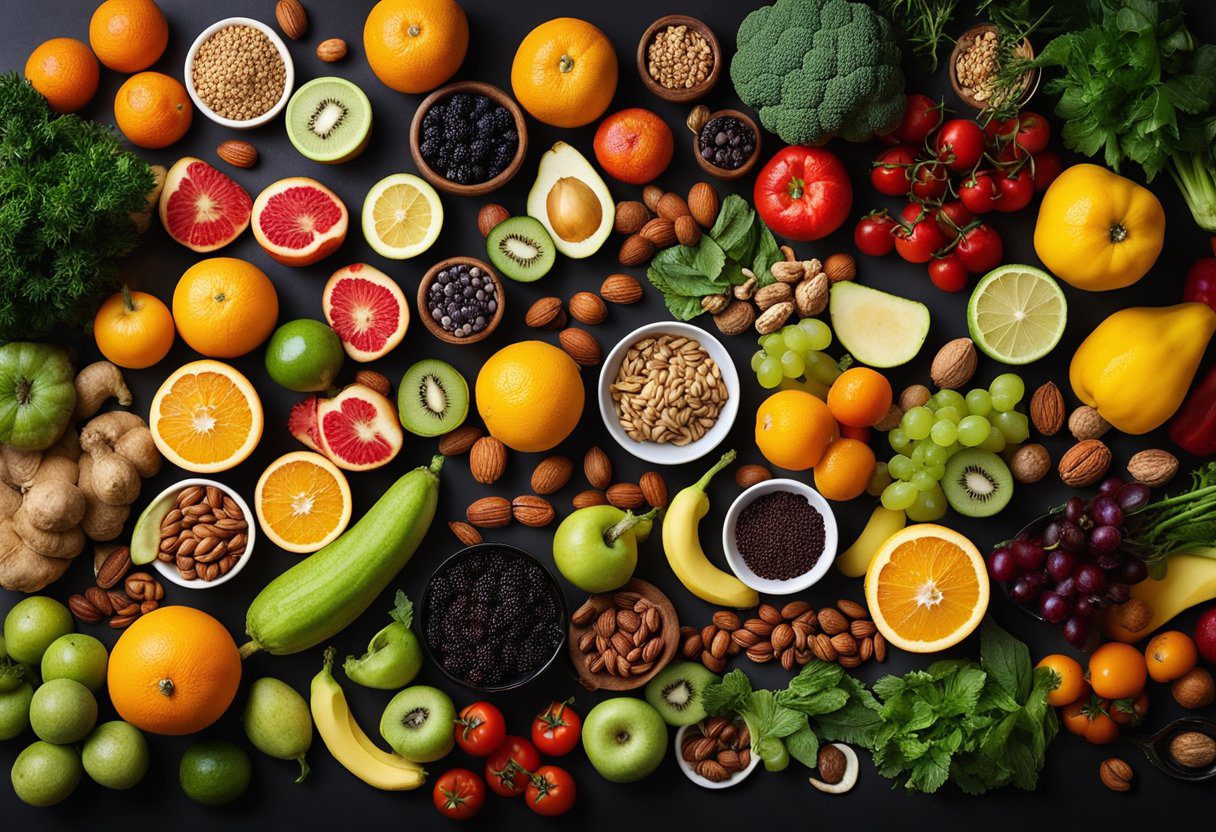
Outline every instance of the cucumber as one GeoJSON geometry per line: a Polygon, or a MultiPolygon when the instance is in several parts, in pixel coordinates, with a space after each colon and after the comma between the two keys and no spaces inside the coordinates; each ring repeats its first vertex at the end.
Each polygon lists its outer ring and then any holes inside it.
{"type": "Polygon", "coordinates": [[[419,467],[399,478],[355,525],[339,538],[277,577],[258,594],[247,611],[246,631],[251,640],[239,650],[243,658],[261,650],[276,655],[293,654],[329,640],[360,616],[408,562],[432,523],[438,500],[438,474],[444,458],[436,455],[428,467],[419,467]]]}

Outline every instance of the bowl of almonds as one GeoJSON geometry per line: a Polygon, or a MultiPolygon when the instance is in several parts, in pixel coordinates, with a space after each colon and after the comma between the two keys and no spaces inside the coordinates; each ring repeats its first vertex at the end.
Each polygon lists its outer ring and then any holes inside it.
{"type": "Polygon", "coordinates": [[[158,536],[155,568],[167,581],[191,589],[209,589],[229,581],[244,568],[255,543],[256,527],[250,520],[253,515],[246,501],[231,488],[217,481],[200,478],[191,478],[179,482],[162,491],[150,504],[149,511],[161,508],[164,512],[158,524],[148,530],[158,536]]]}
{"type": "Polygon", "coordinates": [[[669,599],[653,584],[634,578],[614,592],[599,593],[591,596],[571,615],[568,643],[570,656],[583,686],[589,690],[625,691],[642,687],[675,657],[679,643],[679,624],[677,614],[669,599]]]}
{"type": "Polygon", "coordinates": [[[682,726],[675,734],[675,748],[680,769],[695,784],[707,789],[722,789],[736,785],[753,772],[761,759],[751,751],[750,731],[745,720],[737,717],[733,719],[723,716],[714,716],[692,725],[682,726]]]}

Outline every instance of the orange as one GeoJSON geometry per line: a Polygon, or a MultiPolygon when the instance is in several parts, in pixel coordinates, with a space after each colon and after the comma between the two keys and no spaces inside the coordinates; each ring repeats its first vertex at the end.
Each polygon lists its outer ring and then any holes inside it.
{"type": "Polygon", "coordinates": [[[316,551],[334,540],[345,530],[352,513],[351,493],[346,477],[332,462],[322,455],[307,451],[299,451],[286,454],[273,462],[260,477],[255,490],[254,503],[260,526],[265,534],[279,547],[294,553],[308,553],[316,551]]]}
{"type": "Polygon", "coordinates": [[[570,434],[580,419],[584,403],[584,391],[577,364],[563,351],[548,343],[534,340],[514,343],[498,351],[483,364],[475,384],[476,405],[487,430],[510,448],[524,452],[540,452],[554,447],[570,434]]]}
{"type": "Polygon", "coordinates": [[[152,149],[164,148],[180,140],[190,127],[193,110],[185,87],[173,77],[157,72],[141,72],[129,78],[120,88],[116,96],[114,110],[117,125],[127,139],[137,146],[152,149]]]}
{"type": "Polygon", "coordinates": [[[400,92],[419,93],[431,90],[446,82],[460,67],[466,55],[469,37],[467,18],[462,8],[453,0],[381,0],[372,9],[365,22],[363,37],[368,62],[376,76],[387,86],[400,92]]]}
{"type": "Polygon", "coordinates": [[[1167,631],[1159,634],[1150,640],[1145,650],[1145,658],[1148,674],[1155,682],[1170,682],[1182,676],[1195,667],[1198,661],[1198,652],[1194,641],[1186,634],[1180,631],[1167,631]]]}
{"type": "Polygon", "coordinates": [[[110,69],[125,73],[133,73],[146,69],[158,60],[166,48],[169,31],[164,14],[153,0],[106,0],[95,11],[91,19],[89,30],[90,43],[99,60],[110,69]]]}
{"type": "Polygon", "coordinates": [[[99,67],[96,58],[85,44],[73,38],[54,38],[43,43],[32,52],[25,66],[25,76],[37,91],[45,97],[53,110],[59,113],[74,112],[90,102],[98,89],[99,79],[99,67]]]}
{"type": "Polygon", "coordinates": [[[581,19],[564,17],[551,20],[536,27],[524,38],[516,52],[511,69],[511,83],[516,99],[532,116],[547,124],[560,127],[579,127],[600,118],[610,104],[616,89],[618,74],[617,58],[611,42],[600,29],[581,19]]]}
{"type": "Polygon", "coordinates": [[[983,618],[989,602],[990,586],[984,559],[971,541],[956,531],[934,524],[917,524],[895,533],[881,546],[868,567],[865,579],[866,602],[876,627],[890,643],[903,650],[920,653],[938,652],[956,644],[973,632],[983,618]]]}
{"type": "Polygon", "coordinates": [[[94,336],[99,349],[108,360],[123,368],[144,369],[162,360],[172,346],[175,335],[174,322],[168,308],[161,300],[150,294],[131,290],[125,284],[121,292],[110,296],[101,305],[94,320],[94,336]]]}
{"type": "Polygon", "coordinates": [[[827,500],[844,501],[853,499],[864,493],[870,481],[876,462],[875,455],[868,445],[856,439],[842,438],[830,444],[815,467],[814,472],[815,487],[827,500]]]}
{"type": "Polygon", "coordinates": [[[1089,680],[1095,694],[1103,699],[1120,699],[1136,697],[1143,689],[1147,678],[1147,670],[1144,655],[1133,646],[1117,642],[1108,642],[1097,648],[1089,659],[1089,680]]]}
{"type": "Polygon", "coordinates": [[[1085,691],[1086,685],[1083,668],[1074,658],[1061,654],[1051,654],[1040,660],[1036,667],[1049,669],[1058,677],[1059,681],[1055,688],[1048,693],[1047,698],[1048,704],[1054,707],[1062,707],[1077,701],[1085,691]]]}
{"type": "Polygon", "coordinates": [[[881,373],[867,367],[854,367],[843,372],[834,382],[828,392],[827,405],[840,424],[858,428],[871,426],[882,420],[890,409],[893,397],[891,385],[881,373]]]}
{"type": "Polygon", "coordinates": [[[251,263],[237,258],[220,257],[202,260],[189,268],[178,281],[172,300],[173,315],[182,338],[195,350],[208,357],[234,358],[252,351],[269,337],[277,321],[278,301],[274,285],[262,271],[251,263]]]}
{"type": "Polygon", "coordinates": [[[671,129],[660,117],[651,111],[640,108],[630,108],[610,115],[601,122],[594,139],[594,151],[600,166],[612,177],[629,184],[642,185],[657,179],[669,166],[674,152],[674,141],[671,129]]]}
{"type": "Polygon", "coordinates": [[[143,731],[174,736],[196,733],[210,726],[228,709],[236,694],[241,677],[241,660],[233,638],[219,621],[202,611],[184,606],[164,606],[140,617],[124,631],[110,654],[107,675],[109,697],[120,717],[143,731]]]}
{"type": "Polygon", "coordinates": [[[213,360],[201,360],[186,364],[167,377],[153,398],[148,421],[155,445],[167,459],[179,468],[198,473],[211,473],[230,469],[245,459],[257,445],[263,431],[263,412],[259,397],[247,378],[229,365],[213,360]]]}
{"type": "Polygon", "coordinates": [[[784,390],[771,395],[759,408],[756,416],[755,441],[765,458],[774,465],[790,470],[807,470],[818,464],[828,446],[838,436],[838,426],[827,407],[822,401],[809,393],[798,390],[784,390]]]}

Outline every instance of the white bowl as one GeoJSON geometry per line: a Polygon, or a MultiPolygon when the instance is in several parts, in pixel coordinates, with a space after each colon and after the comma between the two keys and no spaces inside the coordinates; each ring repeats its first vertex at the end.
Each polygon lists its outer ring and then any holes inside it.
{"type": "Polygon", "coordinates": [[[602,418],[611,436],[623,448],[636,457],[656,464],[675,465],[694,461],[707,454],[726,439],[737,417],[740,393],[740,382],[733,360],[720,341],[704,330],[691,324],[670,321],[649,324],[636,329],[620,341],[609,353],[603,364],[598,384],[598,400],[602,418]],[[629,437],[619,423],[610,389],[629,348],[640,339],[663,334],[678,335],[696,339],[716,363],[721,371],[721,381],[727,386],[728,398],[715,424],[701,439],[683,446],[648,441],[638,442],[629,437]]]}
{"type": "Polygon", "coordinates": [[[229,486],[214,480],[202,478],[190,478],[178,482],[164,490],[154,498],[153,503],[169,495],[177,493],[191,486],[212,486],[217,487],[236,502],[243,513],[247,523],[247,540],[245,552],[227,573],[211,582],[200,579],[186,579],[182,577],[175,564],[166,563],[158,558],[152,562],[159,573],[170,582],[189,589],[211,589],[232,579],[243,569],[250,559],[253,552],[256,539],[256,522],[254,516],[245,500],[229,486]]]}
{"type": "Polygon", "coordinates": [[[704,788],[711,789],[725,789],[736,785],[749,776],[756,768],[760,761],[759,755],[751,751],[749,764],[741,771],[737,772],[727,780],[721,781],[712,781],[696,773],[693,768],[683,757],[682,748],[684,738],[689,730],[694,726],[680,726],[675,735],[675,755],[681,771],[694,783],[704,788]]]}
{"type": "Polygon", "coordinates": [[[819,581],[829,570],[836,556],[838,544],[838,529],[832,508],[819,492],[804,483],[790,479],[770,479],[753,485],[738,496],[729,507],[723,527],[723,549],[730,568],[743,583],[761,593],[772,595],[792,594],[806,589],[819,581]],[[823,517],[824,527],[824,548],[813,568],[804,574],[788,580],[772,580],[759,577],[747,566],[735,542],[736,523],[743,509],[758,497],[777,491],[789,491],[803,496],[823,517]]]}
{"type": "Polygon", "coordinates": [[[193,103],[208,119],[227,128],[244,130],[262,126],[277,116],[286,105],[293,91],[295,78],[293,60],[283,40],[266,24],[254,19],[245,17],[231,17],[220,20],[204,29],[195,40],[188,51],[184,68],[184,84],[193,103]],[[203,43],[217,31],[235,25],[246,25],[257,29],[266,35],[279,53],[284,63],[285,75],[283,93],[274,106],[265,113],[252,119],[241,121],[221,117],[204,104],[197,92],[193,80],[193,67],[196,55],[203,43]]]}

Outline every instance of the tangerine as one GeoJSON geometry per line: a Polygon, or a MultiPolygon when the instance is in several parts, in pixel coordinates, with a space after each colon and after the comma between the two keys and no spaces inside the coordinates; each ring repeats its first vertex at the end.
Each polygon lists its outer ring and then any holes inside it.
{"type": "Polygon", "coordinates": [[[363,37],[368,63],[382,83],[399,92],[421,94],[442,85],[458,70],[466,55],[469,37],[468,22],[464,10],[453,0],[381,0],[372,9],[365,22],[363,37]]]}
{"type": "Polygon", "coordinates": [[[169,30],[164,14],[153,0],[105,0],[93,13],[89,28],[90,45],[103,65],[118,72],[133,73],[146,69],[159,59],[167,46],[169,30]]]}
{"type": "Polygon", "coordinates": [[[1095,694],[1103,699],[1121,699],[1135,697],[1143,690],[1147,676],[1145,657],[1140,651],[1130,645],[1117,642],[1108,642],[1097,648],[1089,658],[1089,680],[1095,694]]]}
{"type": "Polygon", "coordinates": [[[774,465],[790,470],[807,470],[818,464],[828,447],[838,435],[838,426],[827,406],[819,399],[809,393],[798,390],[784,390],[771,395],[756,412],[755,441],[765,458],[774,465]]]}
{"type": "Polygon", "coordinates": [[[882,420],[892,406],[893,394],[890,383],[881,373],[866,367],[854,367],[843,372],[834,382],[828,392],[827,404],[833,416],[843,425],[859,428],[871,426],[882,420]]]}
{"type": "Polygon", "coordinates": [[[815,487],[826,499],[836,501],[848,501],[864,493],[870,481],[876,462],[875,454],[865,442],[850,438],[840,438],[829,445],[814,469],[815,487]]]}
{"type": "Polygon", "coordinates": [[[654,112],[641,108],[630,108],[610,115],[602,121],[597,130],[594,141],[594,151],[599,165],[611,176],[627,184],[643,185],[656,179],[669,167],[674,151],[674,138],[668,125],[654,112]]]}
{"type": "Polygon", "coordinates": [[[563,16],[540,24],[527,35],[518,48],[511,67],[511,83],[516,99],[534,117],[544,123],[560,127],[578,127],[592,122],[605,112],[615,93],[618,76],[617,58],[611,42],[599,28],[580,19],[563,16]]]}
{"type": "Polygon", "coordinates": [[[1156,682],[1170,682],[1182,676],[1195,667],[1198,661],[1198,652],[1194,641],[1186,633],[1175,630],[1161,633],[1150,640],[1145,650],[1145,657],[1148,675],[1156,682]]]}
{"type": "Polygon", "coordinates": [[[160,299],[150,294],[131,290],[124,285],[121,292],[110,296],[100,306],[94,321],[94,336],[99,349],[106,358],[120,367],[134,369],[148,368],[163,359],[172,346],[175,335],[174,321],[168,308],[160,299]]]}
{"type": "Polygon", "coordinates": [[[172,145],[184,136],[191,125],[193,110],[185,87],[174,78],[159,72],[141,72],[130,77],[120,88],[116,96],[114,110],[117,125],[127,139],[139,147],[157,149],[172,145]]]}
{"type": "Polygon", "coordinates": [[[172,308],[178,331],[190,347],[205,356],[228,358],[238,357],[252,351],[269,337],[277,321],[278,301],[274,285],[262,271],[251,263],[237,258],[221,257],[202,260],[189,268],[180,278],[173,295],[172,308]]]}
{"type": "Polygon", "coordinates": [[[537,452],[550,449],[565,439],[577,424],[583,411],[584,391],[577,364],[563,351],[545,342],[532,340],[510,344],[491,356],[480,369],[475,386],[476,405],[487,430],[510,448],[524,452],[537,452]]]}
{"type": "Polygon", "coordinates": [[[99,66],[96,58],[87,46],[79,40],[63,37],[48,40],[37,47],[30,55],[25,66],[25,76],[37,91],[45,97],[53,110],[58,113],[73,112],[86,105],[94,96],[99,86],[99,66]]]}

